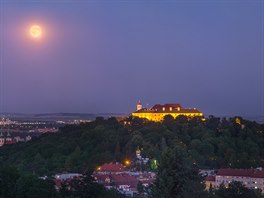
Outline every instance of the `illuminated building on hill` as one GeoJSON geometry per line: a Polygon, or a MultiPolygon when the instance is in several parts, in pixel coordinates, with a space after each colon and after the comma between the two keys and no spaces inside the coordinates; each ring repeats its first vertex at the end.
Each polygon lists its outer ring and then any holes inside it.
{"type": "Polygon", "coordinates": [[[143,108],[141,103],[139,102],[137,105],[137,109],[136,111],[132,113],[132,117],[146,118],[147,119],[151,121],[159,122],[163,120],[165,115],[170,115],[175,118],[178,116],[182,115],[190,118],[197,117],[202,117],[203,115],[204,114],[195,108],[189,109],[191,108],[184,108],[179,104],[167,104],[161,105],[163,104],[157,104],[155,105],[151,108],[143,108]]]}

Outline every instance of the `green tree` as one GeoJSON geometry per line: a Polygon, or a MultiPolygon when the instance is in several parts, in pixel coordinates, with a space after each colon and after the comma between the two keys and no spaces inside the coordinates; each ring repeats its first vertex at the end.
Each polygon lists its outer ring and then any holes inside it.
{"type": "Polygon", "coordinates": [[[62,183],[60,190],[59,188],[59,193],[62,198],[69,198],[73,197],[73,193],[70,191],[69,187],[66,183],[62,183]]]}
{"type": "Polygon", "coordinates": [[[103,187],[95,182],[93,177],[91,176],[92,172],[93,171],[89,171],[84,174],[79,178],[74,179],[71,183],[71,187],[73,190],[75,198],[76,197],[85,197],[83,198],[90,197],[100,197],[103,192],[103,187]]]}
{"type": "Polygon", "coordinates": [[[144,187],[141,181],[139,181],[137,185],[137,190],[139,193],[143,193],[144,191],[144,187]]]}
{"type": "Polygon", "coordinates": [[[46,180],[40,179],[35,176],[34,176],[28,175],[30,176],[23,176],[18,179],[17,183],[16,198],[45,198],[49,197],[50,198],[54,198],[59,197],[59,196],[55,189],[53,181],[48,179],[46,180]]]}
{"type": "Polygon", "coordinates": [[[158,170],[157,179],[154,184],[152,192],[153,192],[153,197],[158,198],[188,198],[190,197],[195,198],[199,198],[204,196],[203,185],[201,184],[202,180],[198,175],[197,169],[193,167],[188,158],[186,153],[183,149],[179,147],[172,148],[174,149],[169,149],[162,154],[158,170]]]}
{"type": "Polygon", "coordinates": [[[167,142],[166,144],[166,139],[163,137],[162,136],[161,143],[161,151],[164,152],[168,149],[167,142]]]}
{"type": "Polygon", "coordinates": [[[121,154],[120,145],[119,141],[117,141],[115,149],[115,154],[114,152],[115,158],[116,161],[120,161],[121,159],[121,154]]]}
{"type": "Polygon", "coordinates": [[[68,170],[72,170],[74,167],[76,170],[76,166],[78,166],[80,162],[81,158],[81,150],[79,146],[76,146],[75,150],[68,156],[65,162],[65,166],[68,170]]]}
{"type": "Polygon", "coordinates": [[[79,178],[76,178],[71,181],[69,185],[69,187],[71,190],[72,195],[73,197],[88,198],[94,198],[98,197],[107,198],[123,198],[123,195],[119,194],[117,191],[111,190],[107,190],[101,185],[95,182],[94,178],[91,176],[92,172],[93,171],[88,171],[79,178]]]}
{"type": "Polygon", "coordinates": [[[1,147],[0,152],[0,166],[15,166],[24,173],[30,174],[34,173],[38,176],[45,175],[51,175],[57,172],[72,171],[84,171],[103,163],[118,160],[120,152],[120,158],[127,157],[131,159],[135,156],[135,151],[139,145],[142,150],[142,156],[160,161],[161,153],[168,148],[172,148],[176,145],[180,145],[186,149],[192,158],[192,163],[196,163],[199,168],[218,168],[225,167],[246,168],[263,166],[264,146],[264,140],[262,131],[264,131],[264,125],[255,122],[243,120],[241,126],[234,123],[234,119],[229,120],[221,119],[211,116],[204,122],[182,116],[178,116],[174,121],[168,117],[169,122],[152,122],[138,118],[128,119],[129,124],[124,125],[123,122],[118,122],[113,118],[106,120],[98,117],[96,121],[79,125],[68,125],[60,129],[60,132],[53,134],[44,134],[30,142],[1,147]]]}
{"type": "Polygon", "coordinates": [[[15,197],[15,191],[16,183],[20,176],[16,168],[10,167],[1,167],[0,170],[0,197],[7,198],[11,198],[15,197]]]}
{"type": "Polygon", "coordinates": [[[223,185],[220,186],[218,190],[215,190],[215,194],[214,198],[261,198],[262,196],[260,191],[254,191],[253,189],[249,189],[244,186],[241,182],[236,182],[236,181],[229,184],[228,188],[227,188],[223,185]]]}

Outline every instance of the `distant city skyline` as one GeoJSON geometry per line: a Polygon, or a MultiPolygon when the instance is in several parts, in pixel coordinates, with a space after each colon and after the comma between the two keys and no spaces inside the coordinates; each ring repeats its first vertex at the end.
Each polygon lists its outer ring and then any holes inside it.
{"type": "Polygon", "coordinates": [[[264,115],[264,1],[254,0],[227,1],[207,0],[195,1],[191,0],[159,1],[119,1],[115,0],[105,1],[64,0],[66,1],[40,0],[36,1],[30,0],[0,0],[0,116],[2,112],[21,113],[132,113],[136,108],[136,104],[140,100],[144,106],[148,105],[171,103],[179,103],[186,107],[194,107],[202,111],[205,115],[228,116],[257,116],[264,115]],[[36,39],[29,38],[29,29],[35,25],[35,29],[30,32],[36,39]]]}

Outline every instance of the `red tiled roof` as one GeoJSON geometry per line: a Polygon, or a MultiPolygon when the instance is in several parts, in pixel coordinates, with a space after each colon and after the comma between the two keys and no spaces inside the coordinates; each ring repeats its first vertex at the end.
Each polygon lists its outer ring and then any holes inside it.
{"type": "Polygon", "coordinates": [[[182,109],[178,112],[181,113],[201,113],[199,110],[195,109],[182,109]]]}
{"type": "Polygon", "coordinates": [[[9,145],[17,143],[16,142],[16,141],[12,139],[13,140],[6,140],[4,143],[5,145],[9,145]]]}
{"type": "Polygon", "coordinates": [[[160,105],[162,104],[158,104],[154,105],[151,109],[157,111],[162,111],[164,107],[166,112],[167,111],[171,108],[169,107],[172,107],[172,109],[176,109],[179,108],[177,107],[182,108],[180,104],[168,104],[160,105]]]}
{"type": "Polygon", "coordinates": [[[238,176],[243,177],[260,178],[264,178],[264,169],[235,169],[227,168],[225,169],[219,169],[217,173],[217,175],[222,176],[238,176]]]}
{"type": "Polygon", "coordinates": [[[104,164],[100,167],[100,171],[115,172],[119,172],[124,170],[123,166],[121,164],[117,163],[107,163],[109,164],[104,164]]]}
{"type": "Polygon", "coordinates": [[[136,188],[138,183],[138,181],[135,176],[133,176],[126,174],[122,174],[118,175],[117,174],[109,176],[111,177],[111,181],[117,185],[129,185],[131,189],[132,188],[136,188]]]}
{"type": "Polygon", "coordinates": [[[205,181],[215,181],[215,176],[207,176],[205,179],[205,181]]]}
{"type": "Polygon", "coordinates": [[[163,104],[165,105],[159,104],[157,104],[152,107],[153,108],[147,109],[148,108],[143,108],[135,112],[138,113],[169,113],[197,113],[201,113],[200,111],[194,108],[186,109],[188,108],[181,108],[183,107],[179,104],[163,104]],[[163,108],[165,108],[164,112],[163,109],[163,108]],[[179,110],[178,112],[178,108],[180,108],[179,110]],[[172,109],[169,108],[172,107],[172,109]]]}
{"type": "Polygon", "coordinates": [[[100,183],[102,183],[107,182],[105,181],[109,178],[110,180],[109,175],[100,175],[96,174],[98,175],[94,175],[95,180],[99,182],[100,183]]]}

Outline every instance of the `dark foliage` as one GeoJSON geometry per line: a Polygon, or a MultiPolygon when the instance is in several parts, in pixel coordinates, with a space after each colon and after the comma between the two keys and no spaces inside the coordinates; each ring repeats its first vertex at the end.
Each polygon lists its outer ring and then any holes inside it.
{"type": "Polygon", "coordinates": [[[179,147],[172,148],[174,149],[169,149],[162,154],[161,159],[160,165],[158,170],[157,179],[153,186],[153,198],[187,198],[191,197],[196,198],[201,198],[206,196],[202,182],[202,178],[198,174],[198,169],[192,164],[187,155],[183,149],[179,147]]]}
{"type": "Polygon", "coordinates": [[[161,153],[168,148],[173,148],[178,145],[186,149],[188,155],[191,161],[200,168],[238,167],[243,168],[255,167],[263,165],[264,147],[264,137],[263,139],[264,126],[257,123],[241,119],[241,125],[237,124],[234,118],[226,119],[222,119],[211,116],[204,122],[197,118],[189,120],[183,116],[179,116],[175,120],[167,115],[163,123],[155,123],[140,119],[127,119],[131,123],[126,125],[117,122],[114,118],[106,120],[102,118],[98,118],[93,122],[77,126],[73,125],[62,128],[58,134],[44,134],[39,138],[27,143],[22,143],[14,145],[8,145],[0,148],[0,165],[16,165],[19,171],[41,175],[52,174],[65,171],[76,171],[81,172],[85,171],[103,163],[117,160],[121,161],[126,158],[134,159],[135,155],[135,151],[138,147],[143,148],[142,155],[160,160],[161,153]]]}
{"type": "Polygon", "coordinates": [[[215,190],[211,195],[212,198],[263,198],[260,191],[254,191],[256,190],[246,188],[242,183],[238,182],[233,182],[229,184],[228,188],[225,188],[224,185],[221,185],[219,189],[215,190]]]}
{"type": "Polygon", "coordinates": [[[44,180],[32,175],[21,175],[17,170],[17,169],[11,167],[7,167],[3,168],[4,167],[0,168],[0,197],[3,198],[48,198],[46,197],[54,198],[59,197],[59,195],[55,190],[54,186],[54,182],[51,180],[44,180]]]}
{"type": "Polygon", "coordinates": [[[63,198],[77,197],[84,198],[89,198],[94,197],[94,198],[98,197],[107,198],[124,198],[124,196],[116,191],[114,190],[106,190],[103,186],[96,183],[91,175],[93,173],[91,171],[85,172],[81,178],[76,178],[72,180],[68,183],[63,186],[60,190],[60,193],[63,198]]]}

